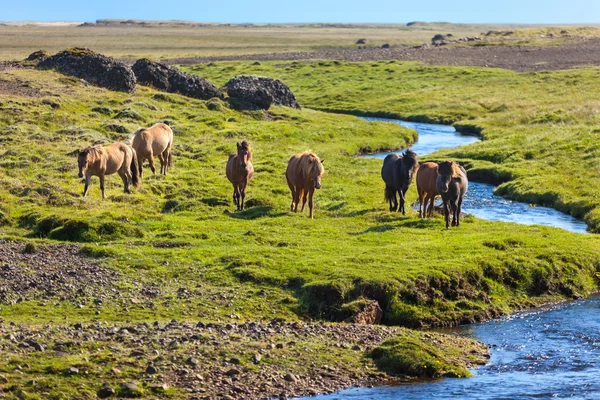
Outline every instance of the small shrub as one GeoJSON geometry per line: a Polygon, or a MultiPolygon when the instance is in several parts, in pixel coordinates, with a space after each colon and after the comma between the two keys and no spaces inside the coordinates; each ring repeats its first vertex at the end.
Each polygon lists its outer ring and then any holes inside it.
{"type": "Polygon", "coordinates": [[[114,111],[110,108],[105,106],[98,106],[93,108],[92,107],[92,111],[104,115],[111,115],[113,112],[114,111]]]}
{"type": "Polygon", "coordinates": [[[144,119],[141,115],[134,110],[132,109],[126,108],[128,109],[123,109],[117,113],[116,118],[121,119],[127,119],[139,121],[143,121],[144,119]]]}

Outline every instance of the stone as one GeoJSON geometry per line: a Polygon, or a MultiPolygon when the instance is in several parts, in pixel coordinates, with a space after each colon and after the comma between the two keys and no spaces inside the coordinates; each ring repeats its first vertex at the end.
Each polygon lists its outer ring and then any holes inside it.
{"type": "Polygon", "coordinates": [[[203,100],[207,100],[215,97],[220,98],[224,97],[222,92],[213,84],[207,80],[198,76],[183,72],[175,68],[162,63],[152,61],[148,59],[139,59],[134,64],[132,68],[139,84],[152,87],[158,90],[180,94],[185,96],[203,100]]]}
{"type": "Polygon", "coordinates": [[[251,75],[241,75],[229,80],[224,86],[227,91],[229,103],[235,108],[246,110],[268,110],[272,105],[289,107],[299,109],[300,107],[296,100],[295,96],[289,88],[289,87],[279,80],[270,78],[251,75]]]}
{"type": "Polygon", "coordinates": [[[112,396],[116,393],[114,389],[109,386],[109,385],[105,383],[97,392],[97,396],[100,398],[107,398],[112,396]]]}
{"type": "Polygon", "coordinates": [[[69,48],[45,59],[38,64],[37,68],[44,69],[55,69],[61,73],[83,79],[91,84],[112,90],[131,93],[135,92],[136,78],[130,67],[123,63],[85,48],[69,48]]]}

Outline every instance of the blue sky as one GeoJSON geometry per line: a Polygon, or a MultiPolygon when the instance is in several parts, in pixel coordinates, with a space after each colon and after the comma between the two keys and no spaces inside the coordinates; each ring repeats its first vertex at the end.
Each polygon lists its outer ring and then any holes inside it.
{"type": "Polygon", "coordinates": [[[177,19],[207,22],[252,22],[256,23],[273,22],[407,22],[415,20],[425,21],[474,22],[553,23],[600,23],[600,0],[395,0],[207,0],[151,0],[139,1],[117,0],[26,0],[18,1],[0,0],[0,20],[7,21],[35,20],[40,21],[93,21],[100,18],[149,19],[177,19]]]}

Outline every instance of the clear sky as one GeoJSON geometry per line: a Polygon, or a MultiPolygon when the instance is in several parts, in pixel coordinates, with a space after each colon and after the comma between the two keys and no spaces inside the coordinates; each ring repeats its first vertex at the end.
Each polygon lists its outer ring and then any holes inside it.
{"type": "Polygon", "coordinates": [[[0,21],[94,21],[101,18],[144,19],[153,20],[176,19],[203,22],[251,22],[255,23],[308,22],[375,22],[390,23],[415,21],[438,21],[474,23],[480,22],[511,23],[600,23],[600,0],[380,0],[186,0],[147,0],[141,1],[117,0],[0,0],[0,21]]]}

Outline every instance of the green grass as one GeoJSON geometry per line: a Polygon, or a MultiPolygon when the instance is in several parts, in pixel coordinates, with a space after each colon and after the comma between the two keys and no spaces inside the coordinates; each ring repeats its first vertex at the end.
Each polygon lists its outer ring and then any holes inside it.
{"type": "MultiPolygon", "coordinates": [[[[402,147],[414,139],[414,132],[390,123],[370,123],[353,117],[308,110],[272,109],[272,120],[265,121],[262,113],[238,113],[218,102],[217,112],[209,109],[206,102],[160,93],[140,87],[134,96],[86,87],[52,72],[12,71],[7,77],[47,92],[61,107],[52,107],[39,98],[3,99],[4,150],[1,162],[2,211],[9,223],[1,229],[8,235],[87,242],[89,251],[101,255],[104,263],[125,273],[124,284],[134,280],[160,286],[167,301],[142,310],[129,304],[106,302],[100,315],[65,303],[47,315],[28,302],[2,309],[0,316],[26,320],[34,315],[50,319],[59,314],[73,314],[74,318],[147,320],[168,315],[201,315],[211,320],[233,312],[246,319],[267,318],[276,314],[338,319],[346,304],[362,297],[377,298],[385,311],[385,323],[413,326],[454,324],[461,321],[485,319],[533,302],[538,295],[566,296],[585,295],[595,287],[594,274],[600,262],[600,241],[594,236],[582,236],[551,228],[487,222],[468,218],[460,229],[445,230],[440,219],[418,220],[412,209],[405,218],[386,211],[379,173],[380,161],[355,157],[360,151],[402,147]],[[176,139],[174,172],[166,177],[146,175],[141,190],[132,196],[124,195],[117,175],[107,178],[108,200],[101,201],[97,181],[91,186],[89,198],[82,199],[74,151],[91,143],[105,143],[128,138],[105,127],[111,124],[121,124],[131,132],[138,126],[165,120],[173,126],[176,139]],[[327,161],[324,188],[316,194],[316,220],[288,212],[290,199],[283,174],[288,156],[310,148],[327,161]],[[248,189],[248,210],[238,213],[232,211],[231,188],[223,173],[228,154],[242,137],[252,142],[256,175],[248,189]],[[226,310],[201,299],[191,307],[176,297],[179,287],[195,288],[199,280],[211,292],[226,284],[241,292],[226,310]],[[256,285],[274,289],[272,304],[265,304],[254,295],[256,285]],[[124,109],[136,112],[135,120],[123,115],[124,109]]],[[[326,71],[347,70],[379,67],[355,65],[332,66],[312,64],[298,68],[326,71]]],[[[311,98],[290,78],[305,106],[311,98]]],[[[233,76],[239,66],[229,65],[220,70],[233,76]]],[[[474,148],[491,145],[493,138],[474,148]]],[[[476,74],[500,74],[498,70],[476,74]]],[[[422,74],[425,81],[437,78],[422,74]]],[[[408,198],[416,198],[413,187],[408,198]]],[[[349,91],[346,102],[355,98],[349,91]]],[[[415,68],[391,64],[396,68],[415,68]]],[[[484,166],[496,165],[486,160],[484,166]]]]}
{"type": "Polygon", "coordinates": [[[600,73],[598,67],[565,71],[521,73],[497,69],[421,66],[412,63],[386,62],[364,63],[323,62],[277,62],[254,66],[249,63],[222,63],[193,66],[188,70],[223,84],[230,76],[242,73],[253,73],[280,78],[290,86],[304,107],[363,115],[376,115],[430,122],[452,123],[460,130],[480,133],[484,141],[470,146],[436,153],[431,157],[459,159],[471,169],[471,176],[501,184],[497,193],[516,200],[551,206],[586,221],[593,232],[600,232],[600,181],[599,177],[600,143],[598,136],[599,110],[597,102],[600,92],[596,83],[600,73]]]}

